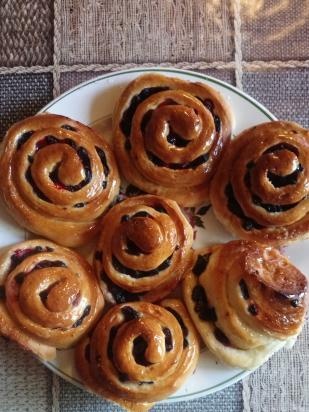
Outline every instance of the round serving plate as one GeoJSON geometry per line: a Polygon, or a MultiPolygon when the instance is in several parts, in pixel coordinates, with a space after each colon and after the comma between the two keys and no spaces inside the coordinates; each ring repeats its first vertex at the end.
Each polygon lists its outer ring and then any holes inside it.
{"type": "MultiPolygon", "coordinates": [[[[269,111],[254,99],[230,85],[211,77],[198,73],[183,70],[159,68],[141,68],[106,74],[81,84],[63,94],[44,107],[41,111],[67,116],[93,127],[100,132],[107,138],[111,140],[111,116],[115,105],[125,86],[131,81],[144,73],[158,73],[191,81],[196,81],[208,84],[220,92],[229,104],[233,114],[234,121],[233,136],[250,126],[276,119],[269,111]]],[[[210,394],[231,385],[249,374],[250,372],[224,365],[217,361],[205,348],[201,354],[197,369],[184,386],[164,402],[172,402],[193,399],[210,394]]],[[[210,205],[206,204],[195,208],[186,208],[185,212],[194,229],[195,237],[194,248],[200,247],[209,244],[226,242],[232,239],[215,218],[210,205]]],[[[51,362],[43,362],[48,368],[73,384],[85,389],[75,369],[72,350],[57,351],[57,358],[51,362]]],[[[0,246],[5,246],[25,239],[28,235],[14,223],[1,206],[0,211],[0,246]]],[[[305,260],[306,252],[309,248],[309,241],[304,241],[288,247],[284,251],[289,257],[302,271],[306,273],[306,264],[305,260]]],[[[122,189],[123,198],[128,195],[125,184],[122,189]]],[[[88,255],[87,250],[81,252],[88,255]]]]}

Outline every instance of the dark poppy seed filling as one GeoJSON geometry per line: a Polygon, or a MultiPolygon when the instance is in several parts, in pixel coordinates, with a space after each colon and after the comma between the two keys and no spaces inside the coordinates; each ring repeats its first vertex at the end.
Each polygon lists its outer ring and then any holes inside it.
{"type": "Polygon", "coordinates": [[[165,346],[166,352],[168,352],[172,350],[174,345],[173,346],[173,341],[171,332],[169,328],[165,327],[162,330],[165,336],[165,346]]]}
{"type": "Polygon", "coordinates": [[[4,285],[0,285],[0,299],[4,300],[6,296],[5,290],[5,286],[4,285]]]}
{"type": "Polygon", "coordinates": [[[91,360],[90,359],[90,344],[88,343],[85,347],[85,359],[86,359],[89,364],[91,360]]]}
{"type": "Polygon", "coordinates": [[[267,176],[270,181],[274,187],[278,188],[280,187],[284,187],[288,185],[295,185],[297,182],[299,174],[303,171],[303,167],[300,163],[295,170],[295,171],[288,175],[284,176],[277,175],[271,172],[268,172],[267,176]]]}
{"type": "Polygon", "coordinates": [[[113,255],[112,259],[112,263],[115,269],[119,272],[137,279],[140,278],[144,277],[148,277],[158,275],[160,271],[162,271],[166,269],[170,266],[172,258],[172,255],[170,256],[162,263],[155,269],[148,271],[140,271],[129,268],[125,266],[113,255]]]}
{"type": "Polygon", "coordinates": [[[137,385],[149,384],[147,385],[152,384],[155,382],[151,381],[141,381],[137,383],[139,384],[137,385]]]}
{"type": "Polygon", "coordinates": [[[293,203],[294,204],[280,205],[276,205],[272,204],[264,203],[262,201],[258,196],[254,195],[252,198],[253,203],[258,206],[261,207],[270,213],[277,213],[286,211],[291,209],[297,206],[299,202],[293,203]]]}
{"type": "Polygon", "coordinates": [[[84,320],[89,314],[91,310],[91,305],[87,305],[85,308],[83,313],[81,317],[73,324],[72,328],[75,328],[81,326],[84,320]]]}
{"type": "Polygon", "coordinates": [[[189,143],[189,141],[184,139],[184,138],[175,132],[174,132],[171,128],[167,137],[167,141],[172,145],[181,148],[186,147],[189,143]]]}
{"type": "Polygon", "coordinates": [[[126,242],[127,244],[126,253],[129,253],[127,254],[138,256],[143,253],[142,251],[134,242],[127,238],[126,242]]]}
{"type": "Polygon", "coordinates": [[[214,333],[215,337],[222,345],[227,346],[231,346],[231,344],[228,338],[223,332],[222,330],[217,327],[214,329],[214,333]]]}
{"type": "Polygon", "coordinates": [[[36,149],[38,150],[50,145],[58,143],[61,143],[62,141],[56,137],[51,135],[48,135],[43,138],[44,139],[39,140],[36,144],[36,149]]]}
{"type": "Polygon", "coordinates": [[[77,130],[77,129],[67,124],[63,125],[62,124],[61,128],[67,130],[76,132],[77,130]]]}
{"type": "Polygon", "coordinates": [[[298,156],[299,154],[299,152],[297,148],[290,144],[286,143],[279,143],[279,144],[272,146],[263,152],[263,154],[273,153],[279,151],[283,150],[287,150],[292,152],[298,156]]]}
{"type": "Polygon", "coordinates": [[[99,251],[99,250],[95,252],[95,260],[102,261],[103,255],[103,251],[99,251]]]}
{"type": "Polygon", "coordinates": [[[154,209],[159,212],[162,213],[168,214],[168,213],[164,207],[160,205],[156,205],[152,207],[154,208],[154,209]]]}
{"type": "Polygon", "coordinates": [[[245,300],[248,300],[249,298],[250,297],[248,288],[246,282],[245,283],[244,279],[241,279],[239,283],[239,285],[241,292],[242,295],[245,300]]]}
{"type": "Polygon", "coordinates": [[[31,166],[29,166],[26,172],[25,177],[28,182],[32,188],[34,192],[40,199],[49,203],[51,203],[47,196],[42,192],[36,184],[32,176],[31,171],[31,166]]]}
{"type": "Polygon", "coordinates": [[[123,373],[119,372],[118,374],[118,378],[120,382],[126,382],[130,380],[128,375],[125,373],[123,373]]]}
{"type": "Polygon", "coordinates": [[[198,255],[198,257],[192,270],[192,272],[195,274],[193,275],[200,276],[206,269],[211,255],[210,253],[208,254],[202,255],[198,255]]]}
{"type": "Polygon", "coordinates": [[[44,260],[38,263],[32,268],[31,272],[36,270],[45,268],[54,267],[67,267],[67,265],[63,262],[59,260],[53,261],[48,260],[44,260]]]}
{"type": "Polygon", "coordinates": [[[142,336],[139,336],[134,339],[133,344],[133,348],[132,353],[135,360],[137,364],[144,366],[150,366],[151,364],[150,362],[146,360],[145,355],[146,350],[148,346],[147,342],[146,341],[142,336]]]}
{"type": "Polygon", "coordinates": [[[105,176],[106,178],[109,174],[110,172],[109,165],[108,167],[106,156],[103,150],[100,148],[96,146],[95,147],[97,153],[100,158],[104,171],[105,176]]]}
{"type": "Polygon", "coordinates": [[[128,215],[123,215],[121,218],[121,222],[126,222],[130,220],[130,216],[128,215]]]}
{"type": "Polygon", "coordinates": [[[100,276],[103,282],[105,283],[108,290],[111,294],[117,304],[138,301],[143,297],[143,293],[131,293],[122,288],[111,281],[104,272],[101,272],[101,276],[100,276]]]}
{"type": "Polygon", "coordinates": [[[114,326],[110,329],[109,334],[109,338],[107,348],[107,355],[109,359],[109,360],[113,361],[113,344],[117,334],[118,328],[120,326],[114,326]]]}
{"type": "Polygon", "coordinates": [[[233,189],[231,184],[230,183],[226,186],[225,190],[225,194],[227,198],[227,204],[229,211],[241,219],[243,223],[243,228],[248,231],[255,229],[261,229],[264,227],[262,226],[252,219],[246,216],[237,200],[236,200],[233,189]]]}
{"type": "Polygon", "coordinates": [[[139,312],[138,312],[130,306],[126,306],[121,309],[123,315],[125,319],[125,321],[130,321],[135,319],[139,319],[141,316],[139,312]]]}
{"type": "Polygon", "coordinates": [[[189,345],[188,338],[189,331],[184,322],[181,316],[177,311],[172,308],[168,307],[166,307],[167,310],[174,315],[174,316],[177,320],[182,330],[183,336],[183,348],[185,348],[189,345]]]}
{"type": "Polygon", "coordinates": [[[46,301],[50,292],[57,283],[58,285],[58,282],[55,282],[46,289],[40,292],[39,295],[43,304],[45,304],[46,301]]]}
{"type": "Polygon", "coordinates": [[[135,186],[131,184],[129,184],[126,189],[125,193],[127,197],[131,197],[141,195],[146,193],[135,186]]]}
{"type": "Polygon", "coordinates": [[[217,317],[216,313],[215,308],[210,306],[205,292],[202,286],[201,285],[197,285],[193,288],[192,295],[192,299],[195,303],[194,308],[195,311],[198,315],[200,319],[206,321],[213,322],[217,321],[217,317]]]}
{"type": "Polygon", "coordinates": [[[52,252],[53,250],[54,249],[48,247],[44,248],[40,246],[36,246],[35,248],[31,249],[32,248],[24,249],[19,249],[15,250],[13,255],[11,257],[11,262],[10,266],[9,271],[10,272],[15,269],[18,265],[28,257],[42,252],[52,252]]]}
{"type": "Polygon", "coordinates": [[[17,142],[17,150],[18,150],[23,146],[21,145],[25,144],[34,133],[34,131],[28,131],[24,133],[19,137],[19,138],[17,142]]]}
{"type": "Polygon", "coordinates": [[[21,285],[24,281],[27,274],[26,272],[22,272],[18,273],[15,277],[15,282],[19,285],[21,285]]]}
{"type": "Polygon", "coordinates": [[[201,100],[199,97],[198,99],[202,101],[203,105],[213,114],[214,110],[214,105],[212,100],[210,99],[201,100]]]}
{"type": "Polygon", "coordinates": [[[132,216],[131,217],[131,218],[144,217],[152,217],[148,212],[144,211],[140,211],[138,212],[132,216]]]}
{"type": "Polygon", "coordinates": [[[256,316],[258,313],[258,309],[256,305],[254,304],[252,304],[248,306],[248,311],[251,315],[256,316]]]}
{"type": "Polygon", "coordinates": [[[78,203],[73,206],[75,208],[82,208],[87,204],[85,203],[81,203],[83,202],[79,203],[78,203]]]}
{"type": "Polygon", "coordinates": [[[121,119],[120,124],[120,128],[125,137],[129,138],[131,130],[132,122],[133,117],[139,104],[145,100],[152,95],[162,91],[165,91],[169,89],[168,87],[149,87],[151,88],[146,88],[142,90],[138,95],[133,96],[130,102],[129,106],[124,112],[121,119]]]}
{"type": "Polygon", "coordinates": [[[85,175],[85,177],[79,184],[75,185],[64,185],[60,180],[58,176],[58,171],[61,164],[60,162],[56,165],[52,172],[49,175],[50,179],[52,180],[54,184],[63,189],[71,192],[75,192],[79,190],[85,186],[90,182],[92,177],[91,164],[90,159],[87,152],[85,148],[81,147],[80,146],[77,150],[77,154],[79,157],[82,163],[85,175]]]}
{"type": "Polygon", "coordinates": [[[207,162],[209,158],[209,154],[207,153],[200,156],[194,160],[190,162],[186,163],[170,163],[168,164],[163,161],[151,152],[147,151],[147,155],[148,155],[150,161],[155,165],[159,167],[164,167],[169,168],[175,170],[194,169],[206,162],[207,162]]]}

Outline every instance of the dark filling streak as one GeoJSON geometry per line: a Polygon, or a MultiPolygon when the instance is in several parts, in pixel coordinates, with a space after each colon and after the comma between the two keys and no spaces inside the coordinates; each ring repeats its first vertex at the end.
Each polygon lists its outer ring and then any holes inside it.
{"type": "Polygon", "coordinates": [[[252,304],[248,306],[248,310],[251,315],[256,316],[258,313],[258,309],[256,305],[254,304],[252,304]]]}
{"type": "Polygon", "coordinates": [[[203,164],[207,162],[209,158],[209,154],[207,153],[203,155],[200,156],[194,160],[190,162],[186,163],[170,163],[168,164],[163,161],[151,152],[148,151],[147,154],[151,162],[155,165],[159,167],[164,167],[175,170],[179,170],[194,169],[203,164]]]}
{"type": "Polygon", "coordinates": [[[18,273],[15,277],[15,282],[19,285],[21,285],[24,281],[25,278],[27,274],[26,272],[22,272],[18,273]]]}
{"type": "Polygon", "coordinates": [[[287,186],[288,185],[295,185],[297,182],[299,174],[303,171],[303,168],[301,164],[299,164],[295,171],[288,175],[284,176],[277,175],[271,172],[268,172],[267,176],[270,181],[274,187],[278,188],[287,186]]]}
{"type": "Polygon", "coordinates": [[[91,310],[91,305],[87,305],[89,306],[86,306],[82,315],[73,325],[72,328],[75,328],[81,326],[84,320],[89,314],[91,310]]]}
{"type": "Polygon", "coordinates": [[[0,299],[4,300],[6,296],[5,290],[5,286],[4,285],[0,285],[0,299]]]}
{"type": "Polygon", "coordinates": [[[231,346],[231,344],[228,338],[222,331],[222,330],[217,327],[214,329],[214,333],[215,337],[222,345],[227,346],[231,346]]]}
{"type": "Polygon", "coordinates": [[[77,130],[77,129],[67,124],[63,125],[62,124],[61,128],[67,130],[76,132],[77,130]]]}
{"type": "Polygon", "coordinates": [[[144,217],[151,217],[151,216],[148,212],[144,211],[140,211],[138,212],[132,216],[131,217],[131,218],[144,217]]]}
{"type": "Polygon", "coordinates": [[[230,183],[226,186],[225,190],[225,194],[227,198],[227,206],[231,213],[232,213],[241,219],[243,223],[242,225],[245,230],[250,231],[254,229],[263,229],[263,226],[262,226],[252,219],[246,216],[237,200],[236,200],[233,189],[231,184],[230,183]]]}
{"type": "Polygon", "coordinates": [[[178,134],[172,130],[170,130],[168,135],[167,137],[167,141],[172,145],[177,147],[182,148],[186,147],[189,143],[189,141],[183,138],[178,134]]]}
{"type": "Polygon", "coordinates": [[[38,263],[32,268],[31,272],[36,270],[45,268],[54,267],[67,267],[67,265],[63,262],[59,260],[54,261],[44,260],[38,263]]]}
{"type": "Polygon", "coordinates": [[[152,207],[154,208],[154,209],[159,212],[162,213],[168,214],[168,213],[164,207],[160,205],[156,205],[152,207]]]}
{"type": "Polygon", "coordinates": [[[121,309],[123,315],[125,319],[125,321],[130,321],[135,319],[139,319],[141,317],[139,312],[138,312],[130,306],[126,306],[121,309]]]}
{"type": "Polygon", "coordinates": [[[145,100],[152,95],[159,92],[164,91],[170,89],[167,87],[152,87],[150,88],[146,88],[142,90],[141,91],[138,95],[133,96],[133,97],[130,102],[129,106],[124,112],[122,116],[122,118],[120,122],[120,128],[125,137],[129,138],[131,130],[132,122],[133,117],[139,104],[143,102],[145,100]]]}
{"type": "Polygon", "coordinates": [[[196,96],[211,113],[213,117],[216,132],[219,133],[221,129],[221,120],[219,116],[215,114],[215,109],[213,101],[210,99],[208,99],[202,100],[200,97],[196,96]]]}
{"type": "Polygon", "coordinates": [[[120,382],[126,382],[130,380],[128,375],[125,373],[123,373],[119,372],[118,374],[118,378],[120,382]]]}
{"type": "Polygon", "coordinates": [[[139,293],[131,293],[125,290],[111,281],[106,275],[104,272],[101,272],[101,278],[104,283],[105,283],[108,290],[110,292],[114,299],[117,304],[130,302],[139,301],[143,297],[143,293],[137,294],[139,293]]]}
{"type": "Polygon", "coordinates": [[[288,300],[290,302],[291,306],[295,308],[298,307],[300,303],[300,299],[296,298],[295,300],[294,296],[292,299],[291,296],[286,296],[286,295],[279,292],[275,292],[276,299],[277,298],[281,300],[287,301],[288,300]]]}
{"type": "Polygon", "coordinates": [[[137,383],[139,384],[137,385],[149,384],[147,385],[152,384],[155,382],[151,381],[141,381],[137,383]]]}
{"type": "Polygon", "coordinates": [[[126,222],[130,220],[130,216],[128,215],[123,215],[121,218],[121,222],[126,222]]]}
{"type": "Polygon", "coordinates": [[[199,255],[193,268],[192,271],[195,274],[193,275],[199,276],[206,270],[211,254],[209,253],[210,254],[203,255],[199,255]]]}
{"type": "Polygon", "coordinates": [[[189,345],[188,338],[189,331],[184,322],[181,316],[177,311],[170,307],[166,307],[167,310],[172,313],[177,320],[182,330],[183,336],[183,348],[185,348],[189,345]]]}
{"type": "Polygon", "coordinates": [[[83,203],[78,203],[73,206],[75,208],[82,208],[87,204],[83,203]]]}
{"type": "Polygon", "coordinates": [[[19,138],[17,142],[17,150],[18,150],[23,146],[21,145],[25,144],[34,133],[34,131],[28,131],[24,133],[19,137],[19,138]]]}
{"type": "Polygon", "coordinates": [[[270,213],[275,213],[284,212],[289,210],[297,206],[298,204],[298,202],[292,204],[282,205],[276,205],[272,204],[264,203],[262,201],[258,196],[254,195],[253,194],[252,199],[253,203],[258,206],[261,207],[270,213]]]}
{"type": "Polygon", "coordinates": [[[245,283],[244,279],[241,279],[239,283],[239,285],[241,292],[242,295],[245,300],[248,300],[249,298],[250,297],[248,288],[246,282],[245,283]]]}
{"type": "Polygon", "coordinates": [[[106,178],[109,174],[110,172],[109,165],[108,167],[106,156],[104,152],[101,148],[95,146],[97,153],[100,158],[104,171],[105,176],[106,178]]]}
{"type": "Polygon", "coordinates": [[[125,251],[127,253],[131,255],[138,256],[143,253],[141,249],[132,241],[129,239],[127,239],[127,247],[125,251]]]}
{"type": "Polygon", "coordinates": [[[173,341],[171,332],[169,328],[165,327],[162,330],[165,336],[165,346],[166,352],[170,352],[173,348],[173,341]]]}
{"type": "Polygon", "coordinates": [[[46,289],[42,291],[41,291],[39,295],[41,299],[43,304],[45,304],[46,301],[50,292],[53,288],[58,282],[55,282],[46,289]]]}
{"type": "Polygon", "coordinates": [[[166,269],[170,266],[172,258],[172,255],[167,258],[164,262],[155,269],[148,271],[142,271],[131,269],[125,266],[113,255],[112,260],[113,265],[115,269],[119,272],[132,277],[136,279],[158,275],[160,271],[162,271],[166,269]]]}
{"type": "Polygon", "coordinates": [[[28,182],[32,188],[34,192],[40,199],[49,203],[51,203],[51,202],[47,196],[41,191],[35,182],[32,176],[31,171],[31,166],[29,166],[26,172],[25,177],[28,182]]]}
{"type": "Polygon", "coordinates": [[[113,344],[117,334],[118,328],[117,326],[113,326],[110,330],[109,335],[109,339],[107,349],[107,353],[109,360],[113,361],[113,344]]]}
{"type": "Polygon", "coordinates": [[[35,248],[31,249],[30,248],[26,249],[19,249],[14,252],[14,253],[11,257],[11,262],[10,266],[9,271],[10,272],[15,269],[18,265],[28,257],[42,252],[51,252],[54,250],[48,247],[47,248],[43,248],[40,246],[36,246],[35,248]]]}
{"type": "Polygon", "coordinates": [[[99,250],[95,252],[95,260],[101,261],[102,262],[103,255],[103,251],[99,251],[99,250]]]}
{"type": "Polygon", "coordinates": [[[148,346],[147,342],[145,340],[142,336],[139,336],[133,340],[133,348],[132,353],[135,360],[137,364],[144,366],[150,366],[151,364],[150,362],[146,360],[145,355],[146,350],[148,346]]]}
{"type": "Polygon", "coordinates": [[[192,299],[195,303],[194,309],[195,311],[198,315],[201,320],[212,322],[216,322],[217,321],[217,317],[216,313],[215,308],[210,306],[205,292],[202,286],[200,285],[196,285],[193,290],[192,293],[192,299]]]}
{"type": "Polygon", "coordinates": [[[299,152],[297,148],[287,143],[280,143],[278,144],[273,146],[269,148],[265,151],[262,153],[265,154],[272,153],[283,150],[287,150],[292,152],[298,156],[299,154],[299,152]]]}

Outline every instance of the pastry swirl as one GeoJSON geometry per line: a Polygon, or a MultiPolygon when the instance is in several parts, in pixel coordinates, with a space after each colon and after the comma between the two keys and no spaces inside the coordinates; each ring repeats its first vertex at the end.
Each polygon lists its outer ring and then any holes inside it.
{"type": "Polygon", "coordinates": [[[106,313],[98,324],[91,338],[87,338],[79,344],[76,350],[76,362],[77,368],[86,385],[99,394],[123,405],[128,409],[133,409],[134,404],[142,402],[155,402],[163,399],[177,390],[196,367],[199,354],[199,345],[197,335],[184,306],[178,299],[166,299],[160,306],[145,302],[135,302],[128,304],[116,305],[106,313]]]}
{"type": "Polygon", "coordinates": [[[103,293],[107,300],[113,303],[120,303],[137,300],[145,300],[153,302],[163,298],[176,286],[190,263],[193,232],[191,227],[175,202],[161,197],[150,195],[144,195],[127,199],[113,207],[103,218],[100,237],[94,259],[94,264],[97,275],[101,282],[103,293]]]}
{"type": "Polygon", "coordinates": [[[242,238],[255,240],[276,245],[285,244],[300,239],[308,237],[309,233],[309,131],[294,123],[277,121],[259,125],[242,132],[232,143],[221,163],[211,185],[211,201],[216,215],[226,228],[238,236],[242,238]]]}
{"type": "Polygon", "coordinates": [[[119,184],[119,177],[115,161],[110,148],[106,142],[89,127],[65,117],[52,114],[43,114],[28,118],[14,125],[8,132],[4,141],[4,149],[0,163],[2,172],[0,177],[1,193],[8,210],[19,224],[29,230],[66,246],[78,246],[88,241],[95,235],[99,218],[109,205],[118,192],[119,184]]]}
{"type": "Polygon", "coordinates": [[[190,314],[203,339],[211,352],[225,363],[247,369],[252,369],[262,364],[276,351],[288,343],[295,341],[303,325],[308,304],[307,283],[306,277],[273,247],[260,244],[254,241],[236,240],[226,244],[209,247],[196,251],[192,270],[184,277],[183,288],[184,298],[190,314]]]}
{"type": "Polygon", "coordinates": [[[193,83],[156,74],[149,74],[140,77],[130,83],[122,94],[114,115],[114,142],[116,155],[122,173],[127,180],[145,192],[168,197],[176,201],[182,206],[194,206],[207,199],[210,179],[212,177],[219,160],[230,139],[231,131],[231,118],[229,110],[220,94],[210,87],[201,83],[193,83]]]}
{"type": "Polygon", "coordinates": [[[103,307],[103,298],[96,278],[87,262],[75,252],[58,246],[54,243],[43,240],[31,240],[12,246],[0,259],[0,333],[10,338],[42,358],[54,358],[56,353],[56,348],[68,348],[74,344],[93,326],[103,307]]]}

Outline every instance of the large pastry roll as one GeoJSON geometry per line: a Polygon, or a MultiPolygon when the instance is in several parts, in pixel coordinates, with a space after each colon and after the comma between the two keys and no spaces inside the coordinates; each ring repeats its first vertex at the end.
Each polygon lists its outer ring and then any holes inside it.
{"type": "Polygon", "coordinates": [[[309,131],[292,122],[275,121],[263,124],[248,129],[243,132],[233,141],[225,155],[211,184],[211,201],[215,214],[227,229],[241,238],[255,240],[276,245],[285,244],[300,239],[308,237],[309,233],[309,131]]]}
{"type": "Polygon", "coordinates": [[[75,344],[95,323],[103,307],[103,298],[96,277],[93,273],[90,265],[80,256],[76,253],[45,240],[31,240],[13,246],[0,257],[0,333],[20,344],[24,349],[29,350],[43,359],[53,359],[56,355],[56,348],[68,348],[75,344]]]}
{"type": "Polygon", "coordinates": [[[231,117],[229,109],[221,95],[209,86],[202,83],[194,83],[157,74],[148,74],[139,77],[130,83],[122,94],[114,114],[114,140],[115,150],[121,172],[127,180],[145,192],[168,197],[176,201],[182,206],[196,206],[208,198],[209,182],[218,164],[220,158],[230,139],[231,131],[231,117]]]}
{"type": "Polygon", "coordinates": [[[152,195],[145,195],[127,199],[113,207],[102,220],[100,237],[94,257],[94,263],[97,275],[101,281],[101,285],[105,298],[112,303],[120,303],[138,300],[145,300],[153,302],[163,298],[173,290],[188,267],[192,255],[191,250],[193,239],[193,233],[192,228],[178,206],[175,201],[152,195]]]}
{"type": "Polygon", "coordinates": [[[18,223],[29,230],[66,246],[76,246],[86,243],[95,235],[99,218],[110,204],[118,192],[119,178],[114,158],[110,148],[106,142],[89,127],[65,117],[52,114],[41,114],[24,120],[11,127],[4,140],[4,146],[0,164],[1,171],[0,180],[0,190],[5,203],[9,211],[18,223]]]}
{"type": "Polygon", "coordinates": [[[92,336],[85,339],[77,346],[75,354],[77,368],[85,384],[92,390],[104,397],[120,404],[129,410],[141,411],[150,407],[152,402],[162,400],[177,390],[193,372],[197,364],[199,353],[199,344],[196,332],[183,304],[177,299],[168,299],[161,302],[161,306],[145,302],[135,302],[128,304],[116,305],[106,313],[98,324],[92,336]]]}
{"type": "Polygon", "coordinates": [[[249,369],[255,368],[263,363],[276,351],[285,345],[293,344],[303,325],[308,304],[308,297],[307,293],[308,283],[306,277],[273,247],[260,244],[254,241],[236,240],[226,244],[209,247],[196,251],[192,270],[185,276],[183,284],[183,293],[186,304],[193,321],[210,351],[222,361],[233,366],[249,369]]]}

